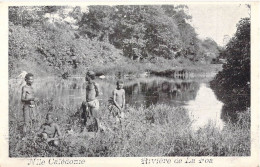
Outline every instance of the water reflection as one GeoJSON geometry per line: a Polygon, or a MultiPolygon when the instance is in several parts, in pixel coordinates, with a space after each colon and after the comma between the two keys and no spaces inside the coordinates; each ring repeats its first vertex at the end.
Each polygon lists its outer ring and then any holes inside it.
{"type": "MultiPolygon", "coordinates": [[[[130,105],[140,106],[141,105],[148,107],[153,104],[167,104],[174,107],[179,106],[184,106],[188,110],[193,129],[195,130],[209,123],[209,122],[218,128],[222,130],[223,124],[221,111],[224,104],[218,101],[212,89],[205,84],[204,81],[189,80],[173,79],[157,77],[151,77],[149,78],[143,78],[125,81],[125,85],[124,88],[126,92],[126,103],[130,105]]],[[[77,78],[66,80],[49,78],[45,80],[36,79],[33,85],[37,96],[42,100],[45,99],[52,99],[53,104],[60,106],[68,106],[75,108],[79,107],[83,100],[85,100],[85,82],[84,78],[77,78]]],[[[100,98],[99,98],[101,105],[108,102],[108,99],[112,96],[112,92],[116,87],[116,81],[98,80],[102,94],[100,98]]],[[[9,105],[21,106],[20,98],[21,88],[17,82],[9,82],[9,90],[10,94],[9,99],[9,105]]]]}
{"type": "Polygon", "coordinates": [[[140,80],[135,83],[134,84],[125,86],[126,95],[126,99],[129,104],[140,105],[144,105],[148,107],[153,104],[160,104],[162,103],[167,104],[173,106],[179,106],[184,105],[187,101],[195,99],[197,92],[199,88],[199,84],[197,82],[193,81],[189,81],[160,78],[149,78],[151,79],[144,80],[140,80]]]}
{"type": "Polygon", "coordinates": [[[192,126],[193,130],[198,130],[198,129],[203,127],[206,125],[210,124],[219,129],[222,130],[224,124],[221,118],[221,113],[223,105],[223,103],[217,100],[217,99],[213,91],[203,83],[204,84],[201,84],[196,97],[194,100],[188,102],[188,105],[184,107],[186,107],[189,113],[189,116],[192,121],[192,126]]]}
{"type": "MultiPolygon", "coordinates": [[[[211,87],[216,95],[218,99],[224,103],[224,105],[222,109],[221,118],[226,122],[230,122],[230,121],[234,123],[238,121],[238,113],[246,111],[250,106],[250,85],[243,86],[234,84],[220,84],[220,82],[222,82],[215,78],[215,79],[210,82],[211,87]]],[[[242,82],[240,81],[233,81],[236,82],[242,82]]],[[[226,75],[225,78],[229,78],[226,75]]]]}

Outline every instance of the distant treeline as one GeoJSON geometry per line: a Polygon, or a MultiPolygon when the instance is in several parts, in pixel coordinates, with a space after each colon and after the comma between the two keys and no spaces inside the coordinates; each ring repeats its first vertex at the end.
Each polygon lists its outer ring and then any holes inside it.
{"type": "Polygon", "coordinates": [[[76,69],[80,71],[96,66],[106,66],[118,64],[122,62],[141,63],[149,62],[155,64],[159,61],[171,61],[183,63],[188,62],[195,63],[211,63],[219,54],[220,49],[214,40],[208,38],[202,41],[198,38],[194,28],[190,24],[192,18],[188,13],[188,7],[184,5],[179,5],[175,6],[171,5],[141,6],[127,6],[90,6],[86,7],[74,6],[30,6],[9,7],[9,75],[17,74],[20,69],[28,70],[33,69],[37,72],[62,72],[76,69]]]}

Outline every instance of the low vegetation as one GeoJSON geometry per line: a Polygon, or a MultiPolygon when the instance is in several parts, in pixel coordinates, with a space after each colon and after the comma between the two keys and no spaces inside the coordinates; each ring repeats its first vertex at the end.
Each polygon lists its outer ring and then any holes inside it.
{"type": "Polygon", "coordinates": [[[227,122],[223,130],[219,131],[210,124],[196,131],[191,130],[191,123],[186,110],[180,107],[173,108],[166,105],[155,105],[148,108],[140,107],[128,107],[126,111],[126,116],[121,125],[116,124],[115,120],[111,117],[107,108],[107,104],[102,104],[100,112],[102,116],[102,131],[97,133],[89,132],[80,133],[80,115],[78,111],[68,106],[54,106],[51,101],[45,101],[39,107],[41,119],[36,123],[32,130],[24,140],[21,140],[21,121],[19,116],[14,113],[20,112],[14,106],[10,106],[10,121],[9,128],[10,137],[9,141],[10,147],[10,157],[45,157],[64,156],[68,157],[72,156],[81,157],[112,157],[153,156],[250,156],[250,111],[240,113],[240,120],[236,123],[227,122]],[[44,117],[47,112],[52,112],[57,119],[56,121],[61,127],[63,135],[60,146],[56,147],[51,146],[34,137],[35,131],[40,125],[44,121],[44,117]]]}

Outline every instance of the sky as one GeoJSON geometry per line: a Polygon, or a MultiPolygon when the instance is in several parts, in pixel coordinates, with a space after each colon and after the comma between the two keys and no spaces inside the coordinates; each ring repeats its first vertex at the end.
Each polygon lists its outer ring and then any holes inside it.
{"type": "Polygon", "coordinates": [[[215,5],[203,4],[190,4],[188,5],[189,9],[189,12],[192,17],[192,20],[191,25],[194,27],[199,38],[204,39],[207,37],[211,38],[215,41],[216,41],[218,45],[223,46],[223,41],[224,35],[228,35],[232,37],[236,31],[236,24],[239,22],[240,18],[249,17],[249,11],[247,7],[243,4],[240,5],[236,4],[222,4],[218,5],[214,4],[215,5]]]}

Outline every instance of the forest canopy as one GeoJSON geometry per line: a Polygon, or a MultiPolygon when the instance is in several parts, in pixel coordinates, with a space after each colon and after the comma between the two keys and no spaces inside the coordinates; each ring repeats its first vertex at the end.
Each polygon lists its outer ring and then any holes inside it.
{"type": "Polygon", "coordinates": [[[158,63],[158,60],[173,62],[211,63],[212,59],[218,57],[219,52],[219,48],[215,41],[211,39],[202,40],[198,38],[194,28],[190,24],[192,18],[188,13],[188,7],[184,5],[177,5],[135,6],[120,6],[89,6],[85,7],[79,6],[29,6],[9,7],[9,75],[18,74],[20,69],[28,70],[36,67],[35,71],[63,72],[73,70],[84,71],[85,69],[100,65],[104,66],[108,66],[112,64],[120,64],[120,62],[142,63],[146,62],[153,63],[158,63]]]}

